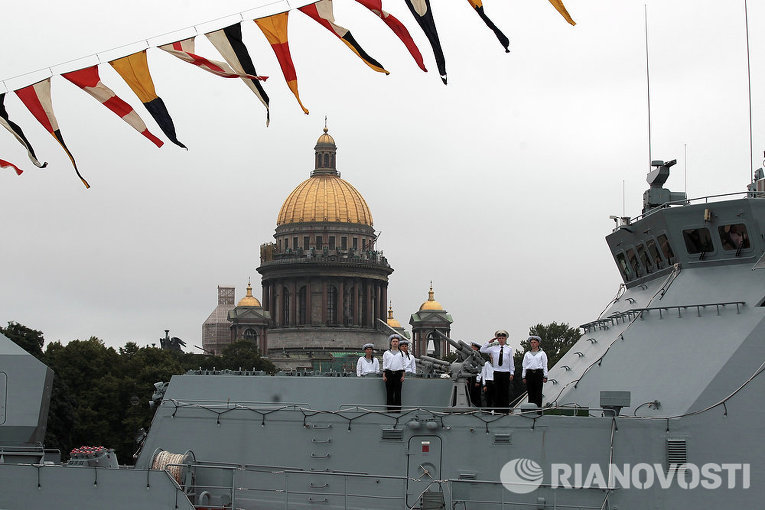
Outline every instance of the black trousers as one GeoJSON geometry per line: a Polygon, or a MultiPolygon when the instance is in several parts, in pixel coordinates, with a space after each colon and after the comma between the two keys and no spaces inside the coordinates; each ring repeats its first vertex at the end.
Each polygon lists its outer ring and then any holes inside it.
{"type": "Polygon", "coordinates": [[[480,384],[476,385],[476,377],[474,376],[468,379],[468,392],[473,406],[477,407],[481,407],[481,392],[482,388],[480,384]]]}
{"type": "Polygon", "coordinates": [[[486,391],[484,393],[485,403],[485,407],[490,408],[494,407],[494,382],[490,380],[485,382],[486,391]]]}
{"type": "Polygon", "coordinates": [[[402,383],[401,379],[404,373],[404,370],[397,371],[385,370],[384,373],[386,377],[385,385],[386,387],[386,398],[387,410],[390,412],[401,412],[401,395],[402,383]]]}
{"type": "Polygon", "coordinates": [[[541,408],[542,404],[542,390],[544,373],[542,369],[535,370],[526,370],[526,385],[528,393],[528,399],[529,403],[534,403],[541,408]]]}
{"type": "Polygon", "coordinates": [[[510,372],[494,371],[494,405],[499,408],[504,407],[509,407],[510,379],[510,372]]]}

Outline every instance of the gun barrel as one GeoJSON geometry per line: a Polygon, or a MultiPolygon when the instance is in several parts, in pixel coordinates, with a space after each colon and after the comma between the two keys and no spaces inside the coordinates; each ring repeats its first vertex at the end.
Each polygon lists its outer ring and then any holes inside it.
{"type": "Polygon", "coordinates": [[[446,367],[450,366],[450,363],[445,361],[430,357],[431,356],[424,355],[419,358],[420,359],[433,364],[446,367]]]}

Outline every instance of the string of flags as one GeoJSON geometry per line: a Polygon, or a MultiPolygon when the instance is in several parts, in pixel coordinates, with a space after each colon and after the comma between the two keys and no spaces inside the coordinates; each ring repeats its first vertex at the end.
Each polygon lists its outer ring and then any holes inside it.
{"type": "MultiPolygon", "coordinates": [[[[266,126],[270,121],[269,97],[262,85],[269,77],[258,74],[242,37],[241,23],[236,24],[204,34],[226,62],[208,59],[195,53],[195,37],[188,38],[159,46],[160,49],[186,62],[220,77],[241,79],[261,101],[266,111],[266,126]]],[[[130,55],[109,61],[109,63],[139,99],[166,137],[174,144],[186,150],[185,145],[178,140],[174,123],[165,104],[157,92],[149,69],[146,48],[130,55]]],[[[92,96],[159,148],[165,143],[150,132],[138,113],[101,80],[97,65],[61,74],[67,80],[92,96]]],[[[51,93],[51,76],[38,82],[13,91],[32,115],[56,140],[68,156],[77,175],[86,188],[91,187],[80,173],[74,157],[66,145],[53,109],[51,93]]],[[[260,29],[273,49],[287,85],[305,114],[310,113],[300,100],[296,70],[290,54],[288,35],[289,10],[282,12],[253,20],[260,29]]],[[[336,23],[333,10],[333,0],[319,0],[296,9],[314,20],[338,38],[371,69],[380,73],[389,74],[382,64],[364,50],[349,30],[336,23]]],[[[430,0],[403,0],[430,43],[439,75],[443,83],[447,83],[446,61],[440,42],[430,0]]],[[[406,27],[394,16],[383,10],[382,0],[354,0],[377,15],[402,42],[420,69],[427,72],[423,57],[406,27]]],[[[19,125],[10,119],[5,107],[5,93],[0,93],[0,122],[26,150],[30,161],[38,168],[45,168],[48,164],[39,160],[31,144],[19,125]]],[[[485,12],[482,0],[466,0],[495,35],[505,51],[509,52],[509,39],[492,21],[485,12]]],[[[576,25],[561,0],[548,0],[570,25],[576,25]]],[[[10,168],[20,176],[23,171],[13,163],[0,159],[0,168],[10,168]]]]}

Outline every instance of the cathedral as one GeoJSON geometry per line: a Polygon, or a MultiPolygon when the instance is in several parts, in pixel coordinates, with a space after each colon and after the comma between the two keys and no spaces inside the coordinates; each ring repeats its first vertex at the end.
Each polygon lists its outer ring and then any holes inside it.
{"type": "MultiPolygon", "coordinates": [[[[354,367],[362,344],[373,343],[378,353],[388,348],[388,336],[393,333],[409,335],[395,318],[388,300],[388,278],[393,269],[378,246],[370,208],[363,197],[337,170],[337,145],[326,127],[315,145],[314,168],[307,179],[298,185],[287,197],[278,213],[273,242],[262,244],[260,248],[261,301],[254,297],[249,282],[246,296],[235,305],[235,288],[218,286],[218,305],[202,326],[202,345],[206,352],[218,354],[231,342],[242,339],[254,342],[262,353],[281,369],[301,369],[321,371],[341,371],[354,367]]],[[[428,299],[410,319],[414,335],[414,353],[441,356],[447,352],[444,341],[434,341],[429,333],[435,328],[448,336],[452,318],[434,298],[431,285],[428,299]]]]}

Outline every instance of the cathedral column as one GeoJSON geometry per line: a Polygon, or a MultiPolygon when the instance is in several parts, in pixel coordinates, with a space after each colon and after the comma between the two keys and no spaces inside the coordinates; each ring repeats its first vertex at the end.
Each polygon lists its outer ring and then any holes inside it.
{"type": "Polygon", "coordinates": [[[297,284],[295,280],[293,280],[290,285],[290,290],[291,298],[290,302],[289,321],[289,326],[294,326],[297,322],[296,311],[297,313],[297,306],[296,306],[298,298],[297,291],[297,284]]]}
{"type": "Polygon", "coordinates": [[[344,278],[340,277],[338,285],[338,301],[337,305],[338,309],[338,322],[340,326],[345,326],[345,295],[344,278]]]}
{"type": "Polygon", "coordinates": [[[322,305],[321,318],[322,316],[321,324],[326,326],[327,322],[327,282],[326,278],[322,278],[322,305]]]}
{"type": "Polygon", "coordinates": [[[282,305],[284,297],[283,292],[283,288],[280,288],[280,283],[281,282],[277,281],[272,284],[276,287],[275,292],[275,309],[276,323],[277,327],[283,327],[283,305],[282,305]]]}
{"type": "Polygon", "coordinates": [[[369,281],[367,281],[365,286],[366,288],[366,297],[365,318],[365,327],[372,327],[373,304],[372,301],[372,287],[369,281]]]}
{"type": "Polygon", "coordinates": [[[380,282],[375,281],[375,298],[374,321],[374,328],[376,325],[377,319],[382,318],[384,315],[379,314],[381,309],[382,309],[381,300],[382,295],[380,282]]]}
{"type": "Polygon", "coordinates": [[[311,279],[307,277],[306,286],[306,301],[305,305],[306,309],[306,325],[312,325],[312,307],[311,292],[312,294],[311,285],[311,279]]]}
{"type": "Polygon", "coordinates": [[[386,314],[388,301],[387,292],[387,284],[381,282],[381,292],[382,296],[379,308],[380,312],[380,318],[385,321],[387,316],[386,314]]]}
{"type": "Polygon", "coordinates": [[[360,324],[361,309],[359,305],[359,280],[354,278],[351,298],[353,303],[353,307],[352,324],[355,326],[361,325],[360,324]]]}

